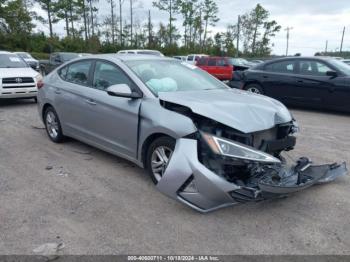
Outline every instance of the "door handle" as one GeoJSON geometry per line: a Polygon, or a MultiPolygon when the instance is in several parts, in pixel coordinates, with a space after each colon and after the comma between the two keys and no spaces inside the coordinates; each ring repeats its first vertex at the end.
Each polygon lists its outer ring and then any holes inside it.
{"type": "Polygon", "coordinates": [[[303,80],[299,80],[296,82],[300,83],[304,83],[304,81],[303,80]]]}
{"type": "Polygon", "coordinates": [[[61,91],[59,89],[55,89],[54,93],[57,94],[61,94],[61,91]]]}
{"type": "Polygon", "coordinates": [[[263,78],[265,79],[270,78],[268,76],[264,75],[263,78]]]}
{"type": "Polygon", "coordinates": [[[90,99],[86,99],[86,103],[87,103],[91,105],[97,105],[97,104],[94,100],[90,99]]]}

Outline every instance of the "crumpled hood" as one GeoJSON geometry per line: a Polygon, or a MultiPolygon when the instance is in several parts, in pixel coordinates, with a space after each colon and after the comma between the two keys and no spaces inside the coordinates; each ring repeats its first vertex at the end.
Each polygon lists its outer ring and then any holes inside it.
{"type": "Polygon", "coordinates": [[[159,99],[164,101],[173,103],[188,107],[195,113],[211,119],[231,127],[244,133],[250,133],[269,129],[278,124],[286,123],[292,120],[291,114],[283,104],[271,98],[235,89],[219,89],[215,90],[195,91],[171,92],[167,92],[159,93],[159,99]]]}

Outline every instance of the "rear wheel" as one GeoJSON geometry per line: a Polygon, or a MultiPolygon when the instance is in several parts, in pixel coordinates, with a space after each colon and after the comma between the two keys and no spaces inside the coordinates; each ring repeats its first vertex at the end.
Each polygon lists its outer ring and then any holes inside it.
{"type": "Polygon", "coordinates": [[[259,84],[248,84],[245,88],[246,91],[258,94],[264,94],[262,88],[259,84]]]}
{"type": "Polygon", "coordinates": [[[146,167],[149,174],[154,184],[157,184],[161,179],[165,172],[169,162],[171,158],[175,148],[175,140],[172,138],[164,136],[156,139],[150,146],[147,152],[146,161],[146,167]]]}
{"type": "Polygon", "coordinates": [[[59,119],[57,114],[53,107],[48,107],[45,112],[44,115],[44,121],[47,133],[49,137],[52,141],[56,143],[60,143],[63,142],[64,138],[64,137],[59,119]]]}

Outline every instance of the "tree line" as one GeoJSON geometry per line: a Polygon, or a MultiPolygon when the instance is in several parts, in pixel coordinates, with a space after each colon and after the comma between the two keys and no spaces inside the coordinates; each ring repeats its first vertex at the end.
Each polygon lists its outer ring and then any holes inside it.
{"type": "Polygon", "coordinates": [[[148,11],[147,18],[140,19],[136,14],[136,9],[142,7],[142,0],[0,0],[0,50],[22,50],[40,53],[47,53],[58,51],[102,53],[115,52],[121,49],[132,48],[140,48],[157,49],[168,55],[195,53],[205,53],[215,55],[241,55],[253,57],[269,56],[271,52],[272,39],[282,28],[276,21],[270,19],[270,14],[262,5],[258,4],[250,11],[241,15],[234,21],[227,21],[227,26],[223,31],[216,28],[220,20],[219,8],[215,0],[159,0],[153,1],[152,9],[148,11]],[[157,11],[167,15],[167,20],[155,25],[152,15],[157,11]],[[48,28],[48,34],[36,31],[38,21],[48,28]],[[58,22],[64,25],[64,36],[58,34],[58,22]],[[101,5],[108,7],[108,13],[100,14],[101,5]],[[45,14],[41,16],[34,11],[38,5],[45,14]],[[239,53],[236,51],[239,45],[239,53]]]}

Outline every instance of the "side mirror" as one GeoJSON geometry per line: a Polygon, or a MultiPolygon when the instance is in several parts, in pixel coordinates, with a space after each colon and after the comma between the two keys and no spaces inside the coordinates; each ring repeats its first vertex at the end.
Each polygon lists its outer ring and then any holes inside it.
{"type": "Polygon", "coordinates": [[[118,84],[110,86],[106,89],[107,93],[111,96],[127,98],[135,99],[142,98],[142,95],[137,92],[131,90],[131,88],[126,84],[118,84]]]}
{"type": "Polygon", "coordinates": [[[338,76],[338,73],[335,71],[328,71],[327,70],[326,75],[331,77],[334,78],[338,76]]]}

